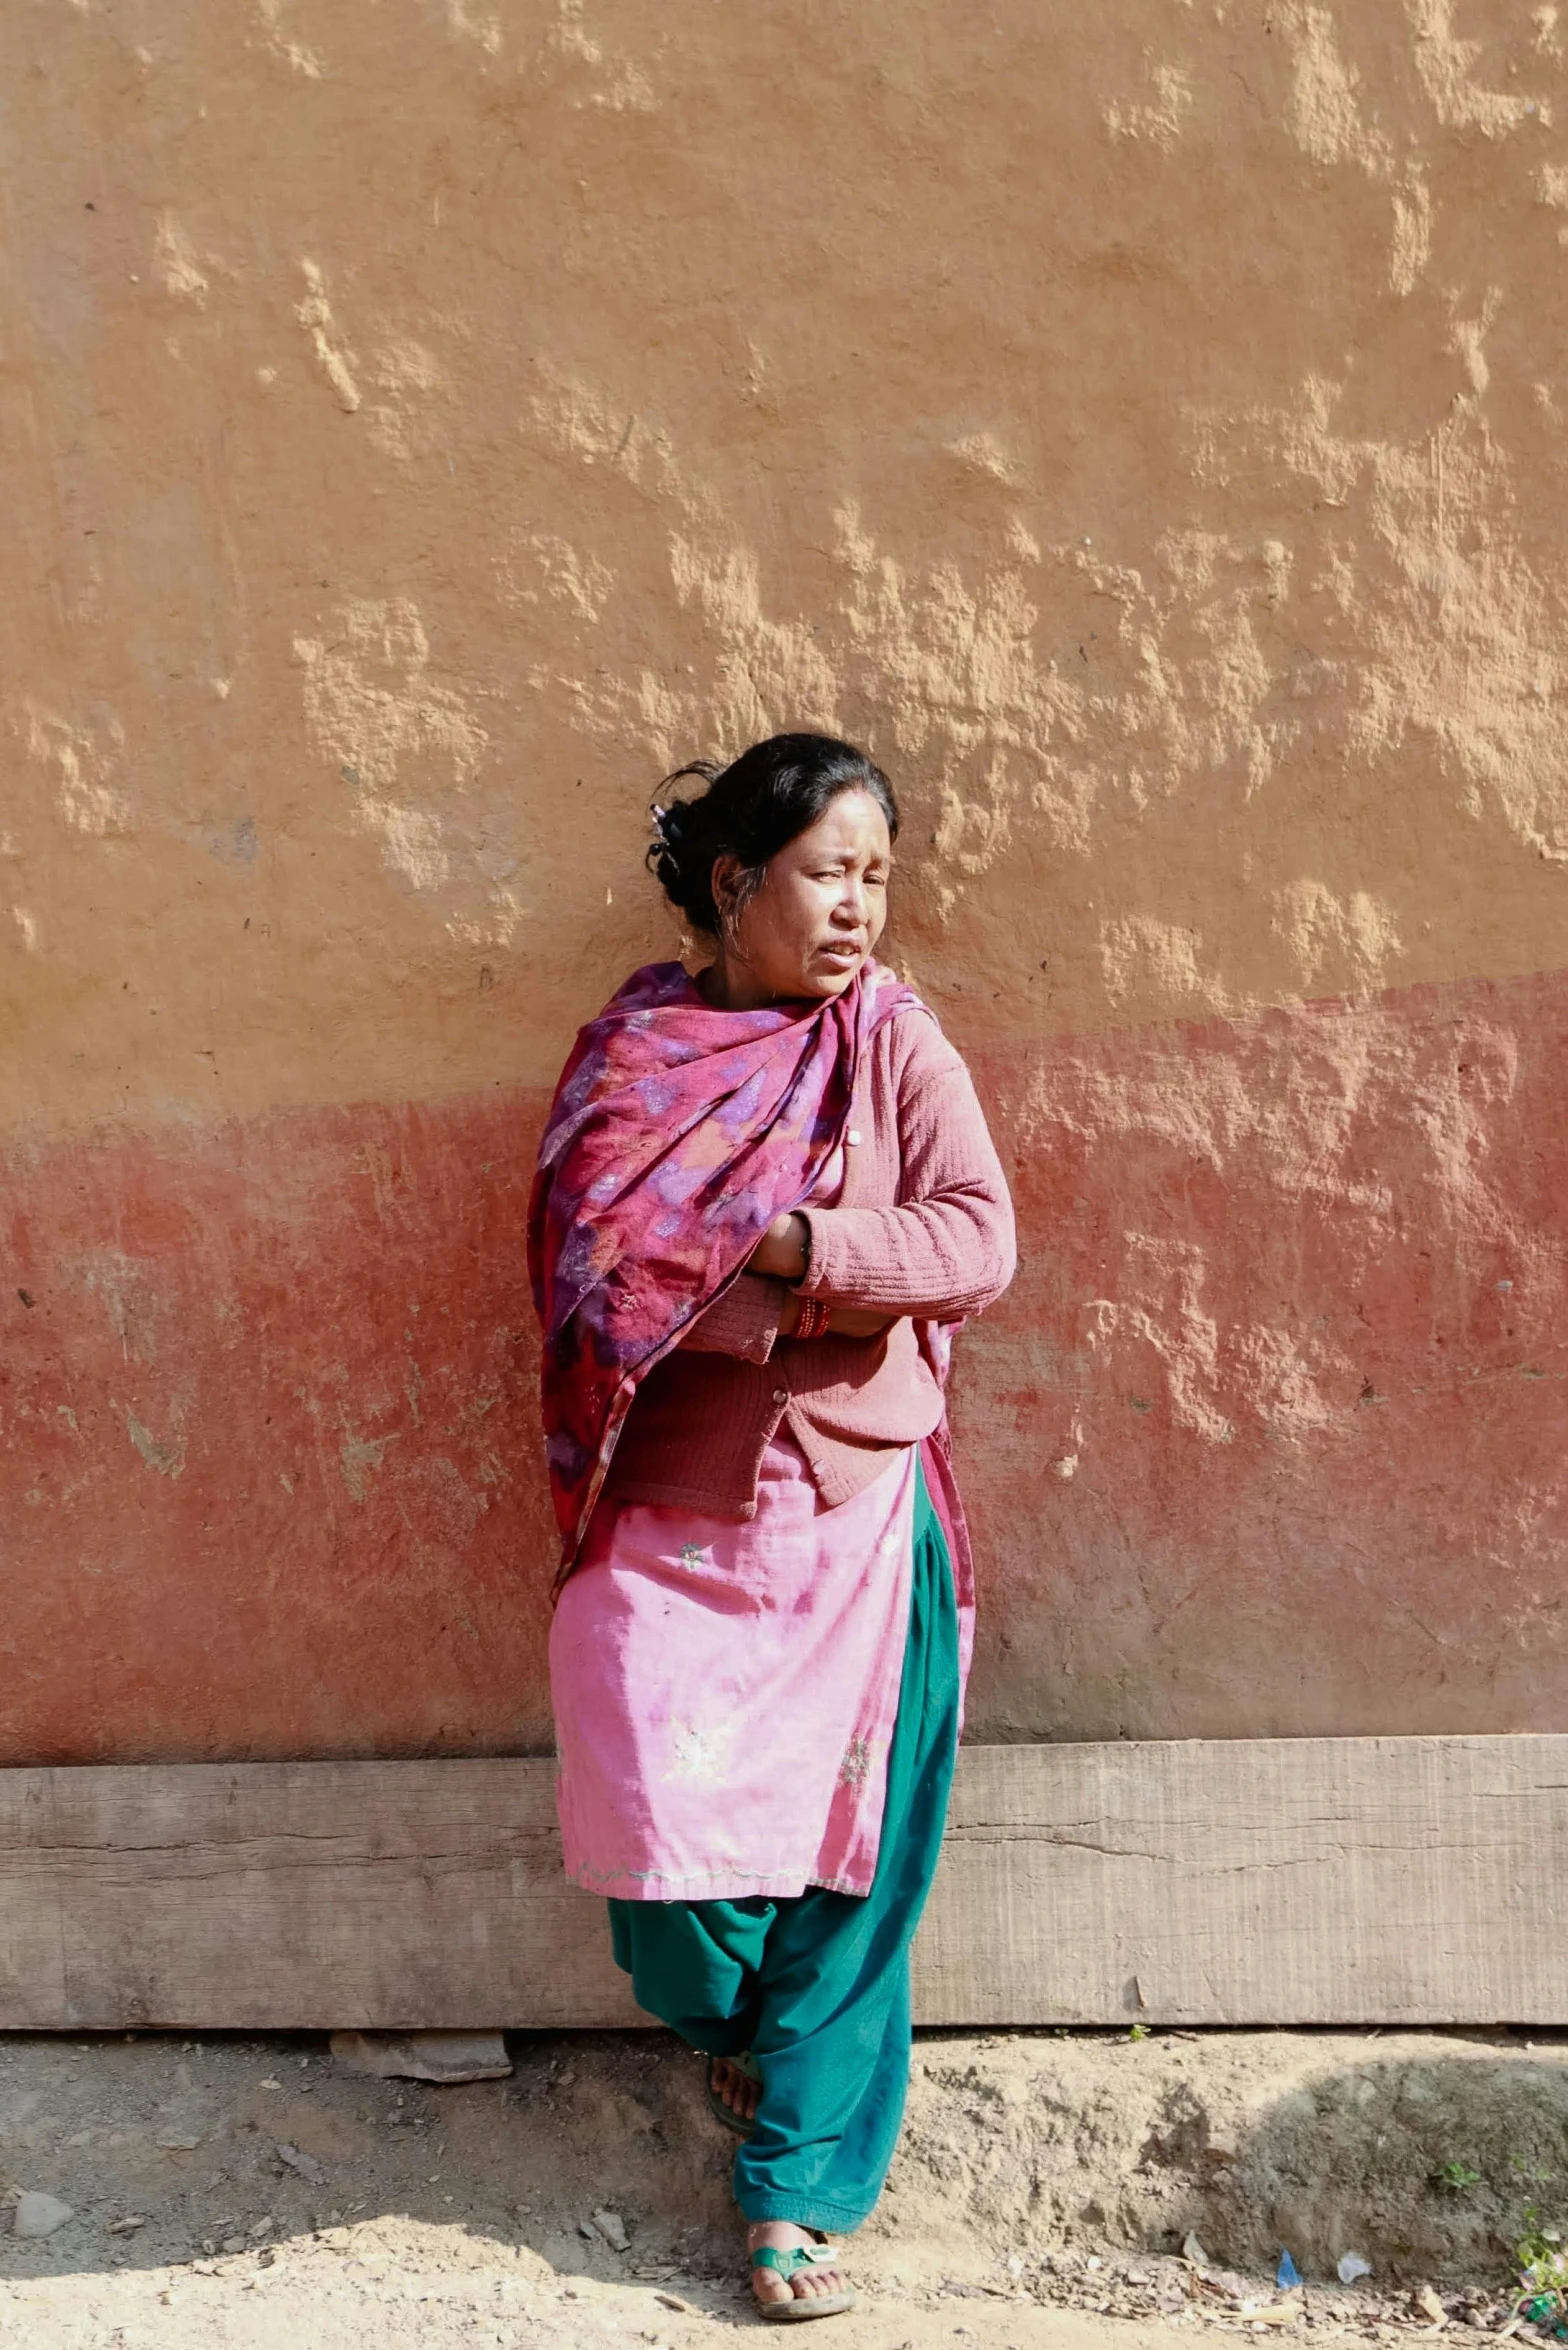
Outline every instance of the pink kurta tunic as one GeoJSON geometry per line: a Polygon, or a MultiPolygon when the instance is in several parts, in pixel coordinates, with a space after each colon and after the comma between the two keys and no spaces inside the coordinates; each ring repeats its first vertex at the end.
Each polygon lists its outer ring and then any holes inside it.
{"type": "Polygon", "coordinates": [[[782,1433],[764,1452],[753,1520],[696,1516],[689,1510],[604,1499],[595,1513],[580,1564],[561,1592],[550,1639],[550,1663],[560,1765],[558,1801],[567,1873],[585,1888],[622,1899],[683,1900],[799,1895],[809,1884],[864,1895],[874,1876],[907,1629],[917,1451],[911,1446],[852,1500],[822,1509],[801,1451],[782,1433]]]}

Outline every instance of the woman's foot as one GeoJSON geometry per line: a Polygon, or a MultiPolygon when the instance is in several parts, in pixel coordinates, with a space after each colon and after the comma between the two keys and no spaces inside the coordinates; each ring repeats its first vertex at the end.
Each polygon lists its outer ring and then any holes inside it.
{"type": "MultiPolygon", "coordinates": [[[[751,2268],[752,2292],[764,2307],[794,2299],[823,2298],[846,2295],[850,2289],[843,2271],[834,2266],[823,2265],[799,2269],[787,2280],[771,2267],[751,2268]]],[[[766,2221],[750,2225],[747,2238],[748,2254],[767,2247],[783,2252],[816,2249],[821,2239],[810,2230],[788,2222],[766,2221]]]]}
{"type": "Polygon", "coordinates": [[[710,2077],[714,2092],[725,2106],[742,2121],[749,2122],[754,2118],[760,2094],[760,2084],[749,2077],[728,2059],[720,2057],[712,2059],[710,2077]]]}

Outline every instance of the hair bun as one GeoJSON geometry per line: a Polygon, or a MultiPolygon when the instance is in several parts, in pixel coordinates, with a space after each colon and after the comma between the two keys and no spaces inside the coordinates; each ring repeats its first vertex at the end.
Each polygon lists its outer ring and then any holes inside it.
{"type": "Polygon", "coordinates": [[[693,812],[691,804],[677,801],[669,804],[655,803],[649,808],[656,836],[647,853],[648,864],[673,904],[682,911],[690,912],[693,812]]]}

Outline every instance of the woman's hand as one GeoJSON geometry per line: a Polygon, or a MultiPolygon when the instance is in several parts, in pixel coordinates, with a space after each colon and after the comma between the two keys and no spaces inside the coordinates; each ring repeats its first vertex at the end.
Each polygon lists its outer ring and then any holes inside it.
{"type": "MultiPolygon", "coordinates": [[[[792,1282],[800,1281],[808,1267],[810,1231],[807,1219],[798,1212],[776,1218],[748,1260],[747,1271],[792,1282]]],[[[858,1338],[877,1337],[899,1317],[870,1309],[832,1306],[827,1328],[830,1335],[858,1338]]],[[[785,1298],[779,1326],[782,1337],[792,1335],[800,1319],[801,1298],[796,1293],[785,1298]]]]}
{"type": "Polygon", "coordinates": [[[790,1282],[799,1281],[806,1273],[809,1256],[810,1228],[806,1217],[797,1212],[774,1219],[748,1261],[747,1269],[755,1274],[772,1276],[790,1282]]]}
{"type": "Polygon", "coordinates": [[[899,1317],[870,1309],[836,1306],[830,1310],[827,1334],[855,1338],[869,1338],[879,1336],[893,1325],[899,1317]]]}
{"type": "MultiPolygon", "coordinates": [[[[835,1306],[830,1309],[826,1334],[854,1338],[870,1338],[880,1336],[899,1317],[870,1309],[835,1306]]],[[[779,1335],[786,1338],[794,1335],[799,1322],[802,1301],[798,1294],[792,1293],[785,1297],[779,1321],[779,1335]]]]}

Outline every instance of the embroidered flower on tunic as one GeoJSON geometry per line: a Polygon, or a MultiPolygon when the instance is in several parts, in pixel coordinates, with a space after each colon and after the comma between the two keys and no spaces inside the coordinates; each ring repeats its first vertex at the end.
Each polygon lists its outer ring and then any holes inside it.
{"type": "Polygon", "coordinates": [[[667,1782],[680,1780],[710,1782],[719,1779],[728,1769],[730,1753],[739,1725],[736,1720],[700,1724],[671,1721],[672,1764],[664,1775],[667,1782]]]}
{"type": "Polygon", "coordinates": [[[870,1742],[862,1736],[851,1740],[840,1765],[839,1782],[844,1787],[858,1790],[863,1786],[870,1768],[870,1742]]]}
{"type": "Polygon", "coordinates": [[[703,1547],[693,1542],[687,1542],[681,1548],[679,1555],[682,1564],[690,1568],[698,1567],[706,1562],[703,1547]]]}

